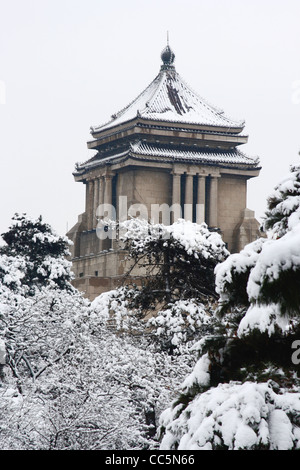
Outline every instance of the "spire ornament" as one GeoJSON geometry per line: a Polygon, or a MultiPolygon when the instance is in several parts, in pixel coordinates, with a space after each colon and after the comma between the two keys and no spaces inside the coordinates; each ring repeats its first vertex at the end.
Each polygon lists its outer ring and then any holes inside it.
{"type": "Polygon", "coordinates": [[[161,67],[162,70],[173,69],[174,69],[174,65],[173,64],[175,60],[175,55],[169,45],[169,33],[167,33],[167,45],[164,49],[161,54],[161,57],[163,64],[161,67]]]}

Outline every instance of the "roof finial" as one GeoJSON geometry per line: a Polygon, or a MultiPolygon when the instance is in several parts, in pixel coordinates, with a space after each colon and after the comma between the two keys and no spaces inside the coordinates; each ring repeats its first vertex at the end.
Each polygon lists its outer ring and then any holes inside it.
{"type": "Polygon", "coordinates": [[[175,59],[175,55],[169,45],[169,31],[167,31],[167,45],[161,54],[161,58],[163,62],[162,69],[174,69],[174,65],[173,64],[175,59]]]}

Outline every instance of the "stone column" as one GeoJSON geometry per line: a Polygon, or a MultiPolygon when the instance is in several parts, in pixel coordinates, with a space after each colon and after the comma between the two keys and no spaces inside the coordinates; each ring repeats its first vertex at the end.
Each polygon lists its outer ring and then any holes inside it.
{"type": "MultiPolygon", "coordinates": [[[[101,231],[101,226],[103,230],[103,228],[100,221],[100,224],[99,221],[103,219],[104,214],[103,214],[104,194],[104,187],[105,185],[103,176],[100,176],[98,180],[99,184],[98,189],[98,199],[96,216],[97,220],[97,226],[101,231]]],[[[99,252],[103,251],[104,247],[103,241],[104,243],[104,241],[98,234],[99,240],[99,252]]]]}
{"type": "MultiPolygon", "coordinates": [[[[104,185],[104,205],[108,205],[105,208],[105,216],[109,219],[113,218],[112,217],[112,213],[111,209],[112,203],[112,181],[113,175],[108,173],[104,177],[105,184],[104,185]]],[[[112,248],[112,241],[111,237],[106,239],[102,240],[102,250],[108,250],[112,248]]]]}
{"type": "Polygon", "coordinates": [[[188,174],[186,175],[185,196],[184,215],[184,219],[186,220],[193,221],[193,175],[188,174]]]}
{"type": "MultiPolygon", "coordinates": [[[[105,179],[104,196],[104,204],[108,204],[111,205],[112,203],[112,181],[113,175],[109,174],[106,174],[104,178],[105,179]]],[[[107,216],[109,217],[112,215],[110,214],[107,216]]]]}
{"type": "Polygon", "coordinates": [[[213,227],[217,228],[218,226],[218,176],[213,175],[211,176],[210,185],[209,206],[209,227],[213,227]]]}
{"type": "Polygon", "coordinates": [[[85,181],[85,187],[86,191],[85,200],[85,215],[86,227],[86,231],[88,228],[88,210],[89,192],[89,182],[87,181],[85,181]]]}
{"type": "Polygon", "coordinates": [[[96,215],[97,209],[99,202],[99,189],[100,179],[98,178],[97,177],[94,181],[94,191],[93,210],[93,228],[96,228],[97,224],[97,219],[96,215]]]}
{"type": "Polygon", "coordinates": [[[98,206],[104,204],[104,178],[102,175],[99,179],[99,195],[98,206]]]}
{"type": "Polygon", "coordinates": [[[181,216],[181,205],[180,207],[181,201],[181,175],[177,173],[173,173],[172,186],[172,198],[173,214],[172,221],[173,223],[177,221],[181,216]]]}
{"type": "Polygon", "coordinates": [[[87,228],[88,230],[92,230],[93,226],[93,212],[94,192],[94,181],[89,179],[87,185],[88,183],[87,199],[86,203],[87,221],[87,228]]]}
{"type": "Polygon", "coordinates": [[[196,223],[199,224],[205,222],[205,189],[206,177],[201,175],[198,175],[197,183],[198,183],[197,197],[196,218],[196,223]]]}

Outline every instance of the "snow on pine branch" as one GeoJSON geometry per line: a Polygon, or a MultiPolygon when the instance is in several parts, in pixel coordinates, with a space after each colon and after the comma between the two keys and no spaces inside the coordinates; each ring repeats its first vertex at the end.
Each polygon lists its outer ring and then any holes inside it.
{"type": "Polygon", "coordinates": [[[160,450],[176,449],[181,450],[253,450],[257,449],[276,450],[300,449],[300,430],[299,426],[300,406],[299,393],[279,393],[273,390],[271,382],[259,383],[246,382],[241,384],[233,382],[221,384],[198,395],[191,401],[185,409],[182,403],[167,409],[161,415],[160,424],[165,430],[161,443],[160,450]]]}
{"type": "Polygon", "coordinates": [[[291,270],[295,273],[296,271],[300,271],[300,252],[299,248],[300,232],[300,225],[299,223],[278,240],[269,240],[265,242],[254,266],[250,273],[247,290],[250,300],[260,300],[261,296],[261,290],[264,283],[271,283],[279,279],[283,272],[291,270]]]}
{"type": "Polygon", "coordinates": [[[235,276],[245,273],[250,270],[254,267],[258,259],[266,239],[260,238],[245,246],[243,250],[239,253],[235,253],[231,255],[224,261],[216,266],[215,271],[215,275],[216,291],[219,295],[221,301],[226,295],[227,287],[233,283],[235,276]]]}
{"type": "Polygon", "coordinates": [[[293,229],[300,221],[300,165],[290,167],[290,172],[275,188],[268,198],[268,209],[266,213],[266,217],[263,223],[264,230],[268,232],[269,238],[277,239],[284,235],[288,231],[293,229]]]}
{"type": "Polygon", "coordinates": [[[195,299],[188,300],[179,300],[168,306],[168,308],[159,311],[156,315],[149,319],[148,324],[151,327],[155,327],[155,334],[162,342],[171,343],[173,347],[179,347],[179,346],[197,338],[202,328],[205,329],[211,322],[211,318],[207,311],[207,305],[206,307],[195,299]]]}
{"type": "Polygon", "coordinates": [[[226,249],[221,237],[218,233],[209,231],[206,224],[197,224],[181,219],[169,226],[161,224],[151,224],[144,220],[135,218],[119,224],[122,231],[122,236],[121,238],[124,243],[130,243],[133,252],[138,253],[144,252],[146,247],[160,240],[169,240],[175,245],[177,245],[184,249],[188,254],[198,258],[201,256],[206,259],[213,258],[223,260],[229,253],[226,249]]]}

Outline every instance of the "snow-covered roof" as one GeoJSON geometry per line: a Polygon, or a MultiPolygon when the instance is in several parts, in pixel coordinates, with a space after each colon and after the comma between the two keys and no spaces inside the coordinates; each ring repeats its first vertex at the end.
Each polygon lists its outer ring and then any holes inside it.
{"type": "Polygon", "coordinates": [[[108,163],[117,163],[131,158],[141,160],[153,161],[169,163],[178,162],[187,162],[191,163],[213,165],[215,164],[235,167],[258,168],[259,164],[259,159],[250,157],[236,148],[230,150],[214,149],[206,149],[178,148],[172,148],[158,144],[139,141],[134,143],[130,143],[127,149],[115,154],[101,157],[98,153],[90,160],[82,164],[77,167],[77,173],[84,172],[94,167],[108,163]]]}
{"type": "MultiPolygon", "coordinates": [[[[245,123],[242,121],[237,122],[226,116],[223,111],[209,104],[189,87],[176,71],[173,65],[166,65],[165,61],[159,73],[146,89],[134,100],[127,106],[117,113],[113,115],[110,121],[103,125],[91,127],[91,134],[97,133],[131,120],[138,116],[144,119],[164,121],[174,123],[192,124],[208,126],[214,126],[226,128],[243,128],[245,123]]],[[[161,58],[164,60],[163,53],[161,58]]]]}
{"type": "Polygon", "coordinates": [[[259,162],[257,158],[252,158],[247,156],[242,152],[236,148],[231,150],[211,149],[204,150],[180,149],[160,146],[159,144],[150,144],[142,142],[131,144],[132,149],[131,154],[150,158],[153,157],[167,161],[187,161],[211,164],[216,163],[220,164],[243,165],[257,166],[259,162]]]}

